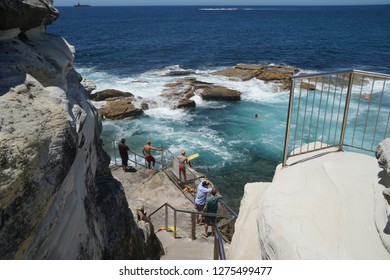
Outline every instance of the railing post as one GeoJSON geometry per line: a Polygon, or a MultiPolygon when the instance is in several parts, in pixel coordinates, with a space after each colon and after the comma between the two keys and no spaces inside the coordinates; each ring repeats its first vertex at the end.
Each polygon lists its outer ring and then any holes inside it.
{"type": "Polygon", "coordinates": [[[219,260],[219,256],[218,243],[218,239],[215,232],[214,231],[213,229],[214,239],[214,260],[219,260]]]}
{"type": "Polygon", "coordinates": [[[161,170],[164,171],[164,163],[163,159],[165,159],[163,157],[164,153],[162,144],[160,145],[161,149],[161,170]]]}
{"type": "Polygon", "coordinates": [[[347,94],[345,104],[343,119],[341,130],[340,140],[339,147],[339,151],[342,151],[343,149],[345,135],[347,122],[348,116],[349,106],[351,98],[352,93],[352,89],[354,76],[354,72],[352,71],[350,74],[350,78],[348,86],[347,94]]]}
{"type": "Polygon", "coordinates": [[[112,143],[113,143],[114,157],[115,165],[117,165],[116,155],[116,151],[115,140],[113,140],[112,143]]]}
{"type": "Polygon", "coordinates": [[[169,206],[165,205],[165,229],[167,232],[168,228],[168,207],[169,206]]]}
{"type": "Polygon", "coordinates": [[[196,222],[195,223],[196,219],[196,214],[192,213],[191,216],[191,239],[194,240],[196,239],[196,224],[195,226],[196,222]]]}
{"type": "Polygon", "coordinates": [[[174,229],[173,228],[174,232],[174,239],[178,238],[177,237],[176,235],[177,229],[176,231],[177,221],[177,213],[174,209],[174,227],[173,225],[174,229]]]}
{"type": "Polygon", "coordinates": [[[282,167],[285,167],[287,162],[288,152],[288,146],[290,133],[291,119],[292,112],[293,106],[294,91],[295,83],[294,79],[291,79],[291,84],[289,101],[287,118],[286,127],[285,139],[284,148],[284,153],[283,158],[282,167]]]}

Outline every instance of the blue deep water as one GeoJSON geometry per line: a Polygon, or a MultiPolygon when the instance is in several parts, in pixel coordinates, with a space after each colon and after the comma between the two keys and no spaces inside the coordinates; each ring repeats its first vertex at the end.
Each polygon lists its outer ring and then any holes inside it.
{"type": "MultiPolygon", "coordinates": [[[[99,90],[111,88],[131,92],[146,99],[157,100],[156,105],[135,121],[104,121],[102,138],[105,143],[125,137],[132,150],[140,152],[146,140],[151,139],[154,146],[162,145],[177,154],[184,148],[188,154],[198,152],[202,155],[193,162],[194,167],[211,179],[233,206],[237,208],[246,182],[271,181],[277,164],[281,162],[282,157],[288,99],[288,92],[271,92],[272,85],[258,81],[236,82],[208,74],[213,71],[234,66],[239,63],[258,64],[278,64],[298,67],[307,72],[325,72],[337,70],[354,69],[390,74],[390,5],[376,6],[265,6],[221,7],[199,6],[113,7],[96,7],[86,8],[58,7],[61,17],[48,28],[48,32],[62,35],[76,49],[75,68],[82,76],[95,82],[99,90]],[[198,80],[216,83],[242,91],[241,102],[209,102],[198,100],[196,110],[173,110],[158,101],[165,84],[172,82],[179,78],[164,75],[171,69],[182,69],[194,71],[198,80]],[[258,121],[253,117],[257,113],[261,116],[258,121]]],[[[113,155],[108,143],[107,151],[113,155]]]]}

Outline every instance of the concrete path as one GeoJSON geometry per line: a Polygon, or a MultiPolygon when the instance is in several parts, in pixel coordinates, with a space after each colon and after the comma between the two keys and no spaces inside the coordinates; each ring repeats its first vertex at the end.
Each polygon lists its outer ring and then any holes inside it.
{"type": "Polygon", "coordinates": [[[161,260],[214,260],[214,238],[212,237],[204,238],[206,237],[201,237],[195,240],[187,237],[174,239],[172,232],[161,231],[157,233],[157,235],[163,245],[166,255],[162,256],[161,260]]]}

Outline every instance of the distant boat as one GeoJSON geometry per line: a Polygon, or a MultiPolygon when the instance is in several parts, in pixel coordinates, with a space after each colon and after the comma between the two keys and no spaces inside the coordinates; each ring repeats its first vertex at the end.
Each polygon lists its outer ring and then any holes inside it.
{"type": "Polygon", "coordinates": [[[74,7],[91,7],[91,5],[85,4],[80,4],[80,2],[77,3],[79,4],[75,4],[74,7]]]}

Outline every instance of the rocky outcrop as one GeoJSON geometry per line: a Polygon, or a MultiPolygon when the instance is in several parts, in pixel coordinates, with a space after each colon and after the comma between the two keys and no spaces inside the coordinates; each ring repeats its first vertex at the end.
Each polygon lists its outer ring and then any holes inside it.
{"type": "Polygon", "coordinates": [[[185,99],[179,100],[177,103],[176,108],[180,109],[181,108],[195,108],[196,106],[196,102],[193,100],[187,98],[185,99]]]}
{"type": "Polygon", "coordinates": [[[187,78],[179,80],[175,83],[165,85],[165,90],[164,88],[162,95],[171,105],[172,103],[174,108],[191,108],[196,107],[195,101],[189,99],[194,96],[194,84],[197,80],[194,78],[187,78]]]}
{"type": "Polygon", "coordinates": [[[25,1],[2,1],[1,6],[1,33],[8,36],[1,36],[0,45],[1,52],[0,61],[0,209],[0,259],[135,259],[156,258],[156,254],[152,254],[147,251],[144,234],[137,226],[128,205],[121,183],[113,178],[108,167],[110,159],[103,149],[100,137],[102,126],[96,110],[87,98],[88,93],[81,84],[82,78],[73,68],[73,50],[62,37],[44,33],[45,25],[51,21],[56,13],[51,1],[23,0],[25,1]],[[9,28],[15,29],[12,33],[9,28]]]}
{"type": "Polygon", "coordinates": [[[112,89],[107,89],[102,91],[97,92],[94,94],[90,95],[90,99],[94,101],[105,101],[108,103],[102,107],[98,109],[99,114],[104,118],[113,120],[130,119],[137,117],[143,114],[143,109],[148,109],[148,104],[143,102],[142,103],[142,98],[136,97],[131,93],[112,89]],[[134,105],[134,101],[135,102],[139,103],[142,108],[140,108],[134,105]]]}
{"type": "Polygon", "coordinates": [[[98,109],[99,114],[103,117],[109,119],[113,120],[130,119],[134,118],[143,114],[143,110],[140,108],[138,108],[133,105],[131,100],[127,99],[122,99],[124,100],[119,100],[113,101],[108,103],[108,105],[102,108],[98,109]]]}
{"type": "Polygon", "coordinates": [[[302,89],[311,90],[316,90],[316,88],[315,84],[303,82],[300,84],[300,88],[302,89]]]}
{"type": "Polygon", "coordinates": [[[222,75],[228,77],[232,79],[239,79],[245,81],[255,78],[267,82],[273,82],[277,85],[280,90],[289,90],[291,86],[290,83],[290,79],[294,74],[298,73],[299,69],[295,67],[282,66],[278,65],[261,65],[243,64],[239,64],[233,68],[230,68],[214,72],[213,75],[222,75]]]}
{"type": "MultiPolygon", "coordinates": [[[[382,185],[386,187],[382,190],[382,194],[387,203],[386,208],[386,213],[387,221],[383,222],[382,220],[382,225],[383,230],[380,231],[384,244],[387,244],[389,252],[390,250],[390,138],[386,138],[386,139],[380,142],[378,146],[375,154],[379,167],[383,169],[378,175],[380,177],[382,185]]],[[[379,217],[377,223],[377,224],[381,225],[379,217]]]]}
{"type": "Polygon", "coordinates": [[[90,96],[90,95],[94,89],[95,90],[97,88],[95,83],[91,81],[84,78],[83,78],[81,82],[81,83],[85,90],[88,96],[90,96]]]}
{"type": "MultiPolygon", "coordinates": [[[[269,183],[253,183],[245,185],[245,191],[236,225],[236,230],[228,254],[229,259],[282,259],[286,260],[301,259],[308,260],[345,259],[349,260],[364,259],[390,259],[390,223],[388,218],[389,208],[388,203],[385,198],[390,184],[377,176],[381,171],[373,157],[368,155],[349,152],[337,152],[337,148],[330,148],[326,154],[321,151],[308,153],[295,159],[291,158],[288,166],[284,167],[280,165],[276,168],[274,179],[269,183]],[[251,248],[247,251],[241,249],[251,248]]],[[[306,150],[310,147],[304,146],[296,149],[306,150]]]]}
{"type": "Polygon", "coordinates": [[[240,99],[241,94],[239,91],[226,88],[227,87],[219,86],[211,86],[207,87],[202,87],[197,91],[200,96],[205,100],[212,100],[235,101],[239,101],[240,99]]]}
{"type": "MultiPolygon", "coordinates": [[[[219,85],[200,81],[193,77],[186,77],[166,85],[161,95],[164,99],[164,104],[174,109],[188,108],[196,108],[196,102],[192,97],[197,96],[206,101],[240,101],[242,92],[219,85]]],[[[272,65],[252,65],[240,64],[235,67],[213,72],[212,75],[222,75],[234,79],[246,81],[254,78],[273,83],[277,91],[290,89],[290,80],[291,76],[298,72],[298,68],[292,67],[272,65]]],[[[95,101],[100,101],[104,100],[108,103],[98,110],[105,118],[117,120],[128,118],[133,118],[142,115],[142,110],[149,109],[149,104],[131,93],[118,91],[118,90],[109,89],[91,95],[91,99],[95,101]],[[122,102],[118,101],[123,98],[122,102]]],[[[174,69],[169,69],[165,75],[174,76],[187,76],[194,73],[190,70],[176,68],[174,69]]],[[[315,85],[310,83],[302,83],[301,87],[310,90],[315,90],[315,85]]]]}
{"type": "Polygon", "coordinates": [[[377,160],[380,167],[384,169],[385,173],[390,176],[390,138],[388,138],[380,142],[377,148],[375,155],[377,160]]]}
{"type": "Polygon", "coordinates": [[[167,84],[162,96],[166,98],[172,103],[174,103],[174,108],[191,108],[196,106],[196,102],[190,99],[190,98],[196,95],[200,96],[203,100],[228,101],[239,101],[241,97],[241,92],[235,90],[229,89],[225,87],[216,85],[209,83],[199,81],[194,78],[187,78],[179,80],[172,84],[167,84]]]}
{"type": "Polygon", "coordinates": [[[90,99],[94,101],[104,101],[102,100],[110,101],[117,100],[123,98],[130,98],[133,100],[135,100],[135,96],[131,93],[129,92],[125,92],[113,89],[107,89],[105,90],[99,91],[95,93],[90,96],[90,99]]]}

